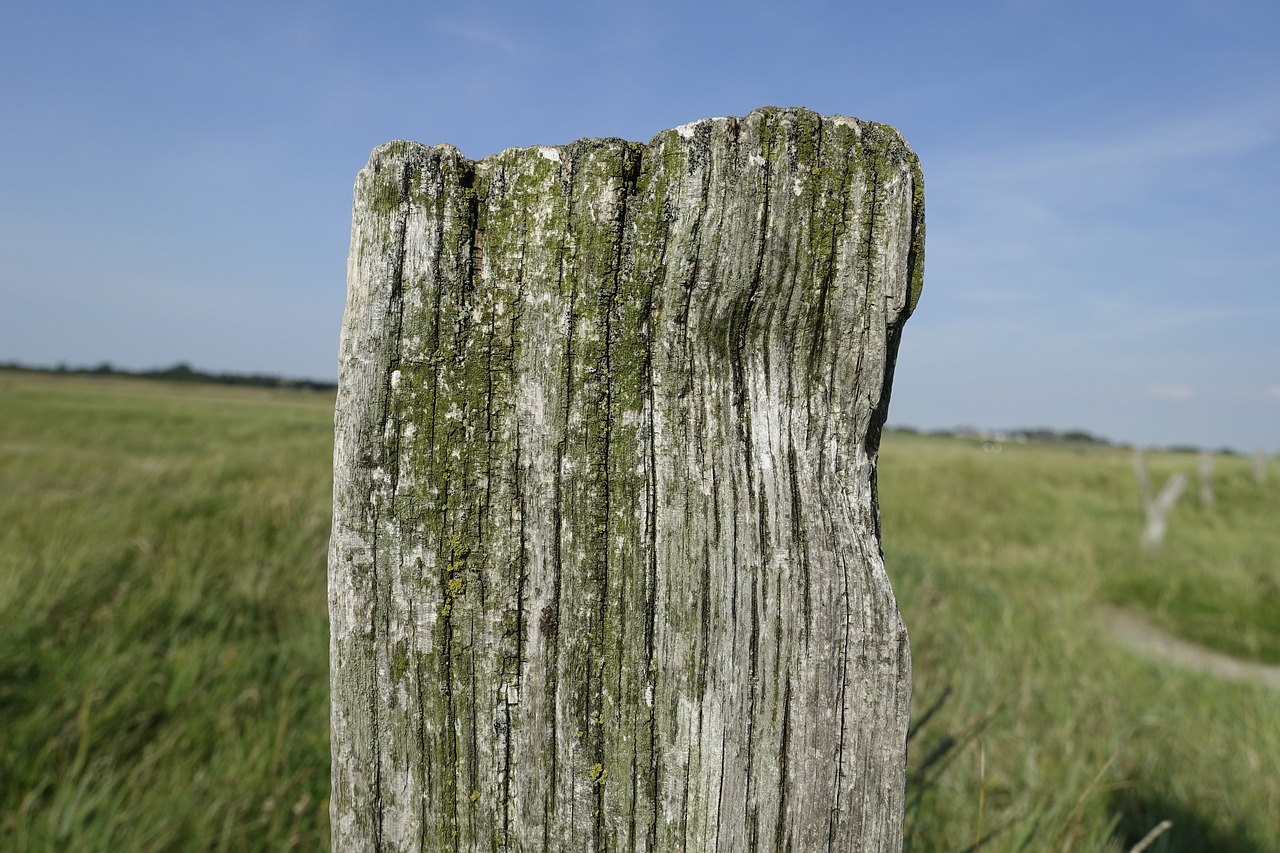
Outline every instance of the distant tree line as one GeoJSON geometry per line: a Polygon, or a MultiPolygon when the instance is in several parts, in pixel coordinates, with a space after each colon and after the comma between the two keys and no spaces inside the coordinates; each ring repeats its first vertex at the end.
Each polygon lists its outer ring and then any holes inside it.
{"type": "Polygon", "coordinates": [[[982,430],[972,427],[958,427],[951,429],[936,429],[923,432],[911,426],[888,426],[888,431],[979,440],[991,442],[1092,444],[1090,445],[1114,446],[1110,440],[1079,429],[1060,431],[1044,427],[1001,430],[982,430]]]}
{"type": "MultiPolygon", "coordinates": [[[[910,426],[887,426],[886,431],[957,438],[983,442],[1057,444],[1081,447],[1086,446],[1130,448],[1128,443],[1116,443],[1104,437],[1098,436],[1081,429],[1059,430],[1043,427],[1000,430],[985,430],[964,426],[951,429],[936,429],[923,431],[910,426]]],[[[1162,448],[1167,453],[1202,453],[1205,449],[1191,445],[1180,444],[1162,448]]],[[[1222,447],[1209,452],[1225,455],[1241,456],[1241,452],[1231,447],[1222,447]]]]}
{"type": "Polygon", "coordinates": [[[0,369],[23,372],[86,376],[116,376],[171,381],[257,387],[325,391],[336,390],[336,382],[289,378],[276,375],[258,374],[214,373],[194,369],[189,364],[181,362],[166,368],[149,370],[133,371],[117,368],[108,362],[103,362],[94,367],[70,367],[63,363],[51,368],[24,365],[15,361],[0,363],[0,369]]]}

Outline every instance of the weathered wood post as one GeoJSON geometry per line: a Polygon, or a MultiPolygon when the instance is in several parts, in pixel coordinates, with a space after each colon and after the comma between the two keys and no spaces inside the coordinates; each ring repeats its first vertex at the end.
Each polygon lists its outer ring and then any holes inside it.
{"type": "Polygon", "coordinates": [[[1206,508],[1212,508],[1214,503],[1214,490],[1213,486],[1214,460],[1212,453],[1206,450],[1202,450],[1199,455],[1199,473],[1201,505],[1206,508]]]}
{"type": "Polygon", "coordinates": [[[451,147],[395,142],[377,148],[356,182],[336,421],[335,511],[330,563],[334,847],[339,850],[578,851],[900,850],[910,678],[907,638],[882,563],[876,490],[877,452],[902,325],[919,297],[923,262],[923,193],[918,161],[892,127],[798,110],[761,109],[743,118],[707,119],[660,134],[647,145],[612,139],[507,151],[474,163],[451,147]]]}
{"type": "Polygon", "coordinates": [[[1186,476],[1180,472],[1176,472],[1169,477],[1158,496],[1153,496],[1149,472],[1147,466],[1145,453],[1140,448],[1135,450],[1134,459],[1135,474],[1138,480],[1145,513],[1145,523],[1141,541],[1144,548],[1150,551],[1159,549],[1166,534],[1168,518],[1173,508],[1186,486],[1186,476]]]}

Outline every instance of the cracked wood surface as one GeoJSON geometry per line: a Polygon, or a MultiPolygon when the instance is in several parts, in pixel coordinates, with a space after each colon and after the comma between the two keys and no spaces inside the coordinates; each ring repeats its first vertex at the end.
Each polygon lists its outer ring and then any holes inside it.
{"type": "Polygon", "coordinates": [[[356,181],[336,420],[334,524],[330,553],[334,849],[341,850],[578,851],[900,850],[910,679],[908,641],[882,564],[875,482],[877,452],[901,329],[919,294],[923,261],[923,193],[918,161],[892,127],[771,107],[740,118],[709,119],[661,133],[646,145],[610,139],[506,151],[474,163],[451,147],[392,142],[377,149],[356,181]]]}

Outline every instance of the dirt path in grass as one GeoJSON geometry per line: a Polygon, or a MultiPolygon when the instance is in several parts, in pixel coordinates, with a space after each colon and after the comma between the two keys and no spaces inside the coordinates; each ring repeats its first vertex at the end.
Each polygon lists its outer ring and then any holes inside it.
{"type": "Polygon", "coordinates": [[[1260,684],[1280,690],[1280,666],[1242,660],[1175,637],[1163,631],[1137,613],[1119,608],[1107,608],[1106,615],[1108,627],[1113,637],[1121,644],[1141,654],[1185,669],[1235,681],[1260,684]]]}

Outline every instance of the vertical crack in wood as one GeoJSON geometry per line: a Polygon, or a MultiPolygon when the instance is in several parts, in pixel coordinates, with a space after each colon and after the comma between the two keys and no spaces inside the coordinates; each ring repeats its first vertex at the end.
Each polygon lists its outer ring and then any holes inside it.
{"type": "Polygon", "coordinates": [[[780,853],[791,848],[786,833],[786,821],[788,801],[790,760],[790,719],[792,695],[792,686],[789,670],[784,680],[784,688],[781,717],[782,726],[780,754],[779,800],[774,835],[774,850],[780,853]]]}
{"type": "MultiPolygon", "coordinates": [[[[525,646],[527,630],[525,619],[529,567],[527,514],[524,510],[524,497],[529,487],[525,479],[522,451],[524,444],[520,419],[513,416],[514,437],[511,446],[511,469],[514,494],[512,511],[518,514],[517,578],[516,585],[515,620],[516,629],[513,671],[505,680],[502,700],[504,709],[502,790],[503,846],[512,836],[512,782],[513,764],[512,727],[513,689],[517,694],[525,680],[525,646]]],[[[519,327],[525,296],[525,259],[529,249],[527,212],[523,218],[509,333],[511,338],[510,382],[513,389],[518,388],[518,367],[519,327]]]]}
{"type": "MultiPolygon", "coordinates": [[[[646,542],[644,591],[644,700],[648,747],[648,775],[644,790],[647,809],[651,810],[651,817],[645,829],[645,850],[654,851],[657,846],[660,805],[660,790],[657,719],[658,662],[656,658],[656,626],[658,595],[658,472],[656,429],[656,388],[654,358],[654,344],[660,321],[657,292],[660,284],[667,276],[667,255],[672,216],[669,197],[664,186],[659,197],[657,166],[651,166],[650,187],[661,203],[660,230],[655,237],[659,245],[657,262],[645,290],[644,322],[643,377],[642,394],[646,435],[644,482],[646,500],[644,522],[646,542]]],[[[632,850],[638,842],[638,834],[633,831],[632,850]]]]}
{"type": "MultiPolygon", "coordinates": [[[[383,538],[383,512],[388,511],[394,518],[394,504],[399,482],[399,418],[393,402],[393,378],[400,368],[403,319],[403,287],[413,163],[406,161],[396,165],[396,214],[392,228],[394,252],[389,278],[388,307],[388,352],[384,374],[380,381],[382,450],[380,461],[384,477],[389,484],[383,506],[375,500],[372,515],[372,579],[375,592],[370,634],[390,635],[390,608],[385,598],[391,591],[385,577],[392,569],[384,564],[379,570],[383,538]]],[[[388,685],[376,683],[370,691],[372,737],[375,769],[374,796],[376,820],[375,849],[383,848],[384,831],[383,724],[382,690],[388,685]]],[[[390,671],[390,661],[386,660],[384,646],[375,645],[377,661],[373,672],[381,673],[390,671]]]]}

